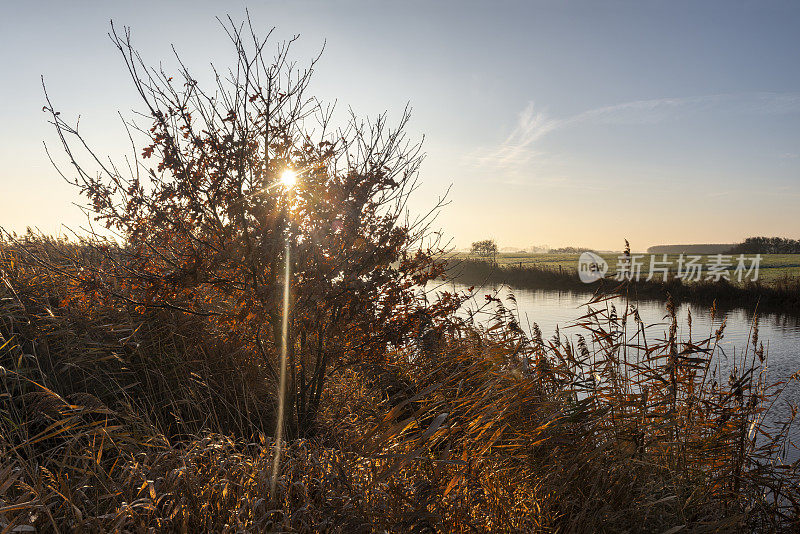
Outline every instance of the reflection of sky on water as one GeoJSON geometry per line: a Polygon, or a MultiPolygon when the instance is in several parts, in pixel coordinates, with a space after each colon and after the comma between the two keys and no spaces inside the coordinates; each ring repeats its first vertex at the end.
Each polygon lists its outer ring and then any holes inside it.
{"type": "MultiPolygon", "coordinates": [[[[569,335],[580,330],[569,327],[587,311],[586,304],[592,296],[565,291],[515,289],[501,288],[497,295],[509,309],[514,310],[523,328],[528,331],[535,321],[538,325],[545,340],[552,338],[557,325],[562,335],[569,335]],[[511,291],[516,299],[516,306],[507,298],[511,291]]],[[[720,343],[720,354],[724,354],[722,368],[735,357],[738,363],[744,349],[748,350],[749,359],[753,356],[750,341],[752,334],[753,315],[752,310],[736,309],[719,310],[713,323],[707,306],[683,303],[677,309],[679,338],[686,339],[689,333],[687,320],[690,309],[692,317],[692,340],[699,341],[713,335],[722,323],[723,318],[727,319],[724,336],[720,343]]],[[[768,376],[770,382],[784,380],[800,369],[800,317],[780,314],[764,314],[759,316],[759,339],[768,354],[768,376]]],[[[648,339],[663,339],[667,336],[666,303],[657,301],[640,301],[637,306],[643,323],[649,326],[647,332],[648,339]]],[[[796,381],[788,385],[776,409],[767,418],[772,421],[779,420],[786,414],[787,403],[800,404],[800,384],[796,381]]],[[[484,306],[486,294],[495,294],[493,287],[485,287],[475,291],[474,298],[466,304],[468,308],[474,310],[483,306],[483,311],[476,316],[480,320],[490,319],[493,310],[492,306],[484,306]]],[[[438,287],[438,291],[453,290],[466,291],[468,286],[448,284],[438,287]]],[[[624,300],[615,299],[608,302],[613,302],[620,315],[624,309],[624,300]]],[[[800,437],[800,428],[795,428],[793,435],[796,443],[800,437]]],[[[633,319],[629,318],[629,331],[634,331],[633,319]]],[[[594,310],[604,306],[605,302],[593,305],[594,310]]],[[[794,459],[798,454],[790,454],[790,459],[794,459]]]]}

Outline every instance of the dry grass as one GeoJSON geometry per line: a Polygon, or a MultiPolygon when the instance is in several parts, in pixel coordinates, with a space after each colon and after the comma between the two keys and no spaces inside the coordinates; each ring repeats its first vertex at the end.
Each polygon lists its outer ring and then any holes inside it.
{"type": "MultiPolygon", "coordinates": [[[[495,320],[486,327],[455,319],[430,327],[415,343],[391,348],[383,365],[361,363],[334,370],[324,399],[317,439],[288,443],[276,494],[269,494],[274,386],[259,368],[257,356],[217,336],[207,322],[172,311],[142,314],[120,307],[77,309],[63,305],[66,276],[37,264],[6,243],[0,259],[0,525],[1,531],[238,532],[546,532],[644,531],[648,532],[775,531],[797,529],[800,495],[796,465],[782,465],[792,413],[783,429],[766,426],[763,416],[784,385],[770,385],[765,371],[768,358],[757,338],[736,363],[719,358],[716,346],[725,329],[679,340],[673,309],[666,310],[673,324],[665,339],[653,338],[632,309],[618,310],[599,299],[579,322],[578,335],[542,340],[536,327],[526,334],[502,303],[495,302],[495,320]]],[[[65,243],[27,243],[55,261],[65,243]]],[[[62,260],[63,270],[80,267],[62,260]]]]}

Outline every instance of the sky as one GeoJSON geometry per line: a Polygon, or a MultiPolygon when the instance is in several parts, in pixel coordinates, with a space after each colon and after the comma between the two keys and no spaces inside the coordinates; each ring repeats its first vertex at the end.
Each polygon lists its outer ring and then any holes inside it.
{"type": "Polygon", "coordinates": [[[120,119],[142,109],[120,57],[107,35],[111,25],[130,26],[134,43],[148,63],[173,67],[171,44],[194,72],[210,72],[210,63],[222,68],[235,60],[228,39],[215,17],[243,18],[247,8],[255,27],[276,29],[275,43],[299,33],[293,56],[301,65],[325,47],[310,89],[316,96],[367,117],[385,111],[397,118],[407,103],[414,109],[408,135],[424,139],[426,158],[411,210],[424,213],[450,188],[449,202],[436,221],[454,247],[462,248],[479,239],[494,238],[500,247],[584,246],[617,251],[628,238],[634,251],[669,243],[733,243],[752,235],[800,236],[800,2],[667,1],[409,2],[199,2],[3,2],[0,18],[0,227],[20,232],[30,225],[52,235],[79,228],[85,222],[77,192],[60,178],[44,151],[44,144],[56,150],[58,141],[43,111],[42,75],[55,106],[66,118],[80,118],[81,130],[97,151],[121,162],[130,147],[120,119]]]}

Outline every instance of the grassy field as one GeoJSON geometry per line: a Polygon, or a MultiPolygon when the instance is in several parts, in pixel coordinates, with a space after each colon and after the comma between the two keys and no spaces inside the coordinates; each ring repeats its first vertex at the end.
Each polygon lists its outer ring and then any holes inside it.
{"type": "MultiPolygon", "coordinates": [[[[558,269],[577,272],[579,254],[552,254],[502,253],[497,256],[497,263],[502,266],[549,268],[557,271],[558,269]]],[[[766,285],[783,279],[800,277],[800,254],[763,254],[759,268],[759,280],[766,285]]],[[[609,273],[613,273],[618,260],[618,254],[599,254],[609,265],[609,273]]],[[[648,275],[650,263],[650,254],[642,253],[641,258],[643,278],[648,275]]],[[[670,272],[676,274],[679,255],[666,255],[671,267],[670,272]]],[[[701,262],[703,266],[703,276],[706,277],[706,264],[711,260],[712,256],[703,256],[701,262]]],[[[466,259],[475,257],[465,253],[458,253],[456,259],[466,259]]],[[[746,255],[746,266],[749,268],[752,255],[746,255]]],[[[730,272],[736,267],[737,259],[734,255],[730,272]]],[[[655,261],[663,261],[662,255],[658,254],[654,256],[655,261]]],[[[660,274],[656,274],[655,278],[660,280],[660,274]]]]}

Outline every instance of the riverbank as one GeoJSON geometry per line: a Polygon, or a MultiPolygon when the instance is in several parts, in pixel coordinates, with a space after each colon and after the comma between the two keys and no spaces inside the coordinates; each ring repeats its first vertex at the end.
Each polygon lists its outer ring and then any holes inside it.
{"type": "MultiPolygon", "coordinates": [[[[574,252],[554,252],[542,253],[504,252],[498,254],[495,259],[496,263],[501,266],[534,267],[547,268],[556,270],[560,269],[575,272],[579,261],[580,253],[574,252]]],[[[777,281],[787,278],[800,278],[800,254],[761,254],[758,273],[758,280],[764,285],[768,286],[777,281]]],[[[651,258],[668,268],[671,276],[676,276],[681,254],[667,254],[665,259],[662,254],[643,254],[634,252],[633,255],[642,266],[643,273],[647,273],[651,258]]],[[[614,266],[618,263],[621,252],[599,252],[596,254],[609,265],[610,271],[614,272],[614,266]]],[[[454,253],[451,258],[455,261],[482,259],[466,253],[454,253]]],[[[713,261],[714,255],[706,255],[701,258],[700,263],[706,264],[713,261]]],[[[731,255],[730,260],[732,264],[731,269],[735,268],[738,258],[731,255]]],[[[746,253],[745,257],[748,266],[754,255],[746,253]]],[[[684,254],[684,261],[690,261],[689,255],[684,254]]]]}
{"type": "Polygon", "coordinates": [[[590,284],[584,283],[579,279],[576,271],[559,265],[555,267],[538,264],[494,264],[480,260],[456,258],[449,262],[448,273],[452,278],[467,285],[498,284],[507,284],[513,287],[529,289],[551,289],[566,290],[584,293],[626,293],[633,297],[655,300],[666,300],[670,295],[677,302],[695,302],[709,305],[714,302],[721,306],[764,310],[783,313],[800,314],[800,278],[787,276],[773,279],[767,283],[753,282],[734,284],[723,279],[719,282],[705,281],[684,284],[680,278],[671,277],[665,282],[658,280],[644,280],[620,282],[613,278],[606,278],[590,284]]]}

